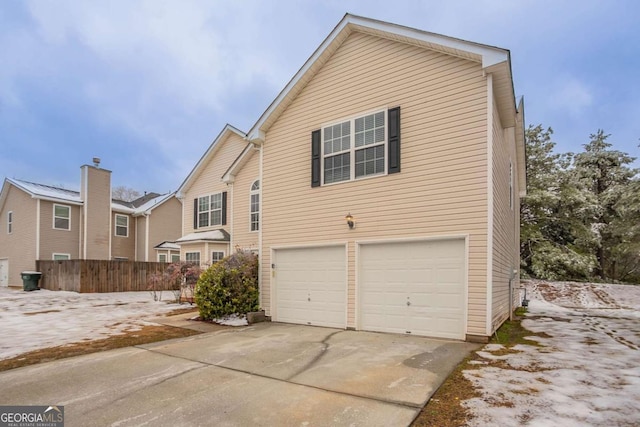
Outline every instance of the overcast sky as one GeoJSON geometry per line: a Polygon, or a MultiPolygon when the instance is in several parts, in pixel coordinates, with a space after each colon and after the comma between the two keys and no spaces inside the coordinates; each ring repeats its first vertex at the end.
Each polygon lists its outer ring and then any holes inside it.
{"type": "Polygon", "coordinates": [[[578,151],[600,127],[610,134],[613,146],[638,158],[640,131],[640,1],[578,1],[490,0],[460,1],[302,1],[267,0],[245,1],[6,1],[0,2],[0,175],[75,189],[79,188],[80,166],[100,156],[103,167],[113,171],[113,186],[124,185],[142,191],[168,192],[176,189],[227,122],[247,132],[275,97],[347,12],[511,50],[516,96],[525,95],[526,123],[553,127],[558,152],[578,151]]]}

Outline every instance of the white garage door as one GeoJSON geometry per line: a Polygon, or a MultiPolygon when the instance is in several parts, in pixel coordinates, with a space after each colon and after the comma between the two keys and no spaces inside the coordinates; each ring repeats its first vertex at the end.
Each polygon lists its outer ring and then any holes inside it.
{"type": "Polygon", "coordinates": [[[359,274],[360,328],[365,330],[411,334],[447,338],[465,339],[465,244],[463,239],[456,240],[428,241],[375,244],[364,244],[360,246],[359,257],[359,274]]]}
{"type": "Polygon", "coordinates": [[[274,250],[276,306],[275,321],[342,328],[346,327],[346,295],[347,291],[346,276],[346,259],[344,246],[285,249],[274,250]]]}

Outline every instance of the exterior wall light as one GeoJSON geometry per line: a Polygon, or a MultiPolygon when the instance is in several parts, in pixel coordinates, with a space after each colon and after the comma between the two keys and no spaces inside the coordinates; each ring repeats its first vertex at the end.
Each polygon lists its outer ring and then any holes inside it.
{"type": "Polygon", "coordinates": [[[345,219],[349,227],[349,229],[353,229],[355,226],[355,221],[353,216],[349,213],[345,216],[345,219]]]}

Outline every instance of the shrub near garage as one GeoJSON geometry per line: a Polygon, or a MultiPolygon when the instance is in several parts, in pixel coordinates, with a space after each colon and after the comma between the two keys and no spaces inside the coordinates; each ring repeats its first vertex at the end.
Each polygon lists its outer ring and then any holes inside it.
{"type": "Polygon", "coordinates": [[[198,307],[200,316],[203,320],[210,320],[234,314],[242,314],[259,310],[258,269],[258,259],[256,255],[250,252],[238,251],[210,267],[202,273],[196,285],[195,296],[195,302],[198,307]]]}

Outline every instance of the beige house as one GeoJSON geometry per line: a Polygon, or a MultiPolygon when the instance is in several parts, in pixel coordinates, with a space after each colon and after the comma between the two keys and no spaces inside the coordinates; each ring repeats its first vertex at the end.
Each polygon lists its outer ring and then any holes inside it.
{"type": "Polygon", "coordinates": [[[132,202],[111,199],[111,172],[96,166],[84,165],[81,169],[81,187],[79,192],[15,179],[6,178],[0,193],[0,217],[3,223],[0,229],[0,286],[21,285],[21,271],[35,270],[35,260],[99,259],[103,260],[170,261],[171,256],[180,253],[175,249],[156,248],[161,243],[172,240],[180,236],[182,205],[173,193],[162,195],[150,193],[132,202]]]}
{"type": "Polygon", "coordinates": [[[257,251],[259,242],[260,206],[259,152],[254,145],[246,142],[246,135],[231,125],[227,125],[215,140],[180,187],[177,194],[183,201],[183,221],[182,236],[174,242],[179,245],[182,259],[206,265],[212,264],[237,249],[257,251]]]}
{"type": "Polygon", "coordinates": [[[273,321],[468,340],[487,340],[513,309],[519,264],[519,198],[526,192],[523,103],[516,104],[509,51],[506,50],[347,14],[287,85],[246,135],[227,125],[179,190],[183,203],[183,237],[178,240],[183,258],[213,261],[215,251],[227,252],[236,247],[259,248],[261,304],[273,321]],[[254,209],[258,215],[257,232],[251,216],[254,209]],[[252,194],[259,195],[254,207],[252,194]]]}

